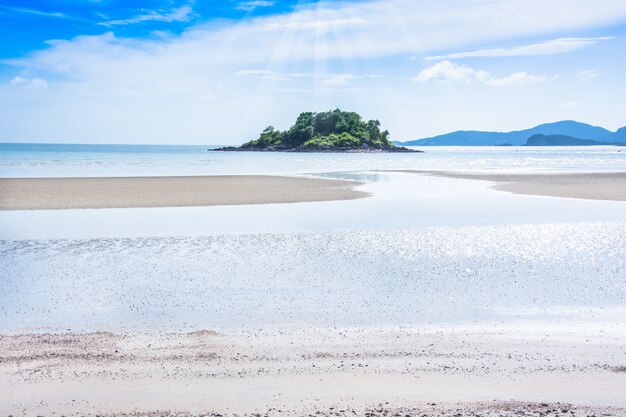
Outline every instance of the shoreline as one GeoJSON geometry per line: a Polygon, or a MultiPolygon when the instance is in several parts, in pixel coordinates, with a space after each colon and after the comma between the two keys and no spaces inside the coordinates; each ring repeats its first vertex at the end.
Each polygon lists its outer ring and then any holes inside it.
{"type": "MultiPolygon", "coordinates": [[[[292,203],[351,200],[369,197],[371,193],[354,189],[365,183],[359,181],[310,177],[263,175],[234,175],[226,176],[110,177],[38,178],[0,178],[0,211],[120,208],[187,207],[292,203]]],[[[492,183],[491,188],[519,195],[556,197],[611,201],[626,201],[626,172],[604,173],[528,173],[512,174],[496,173],[490,174],[441,171],[390,170],[381,172],[409,173],[455,179],[485,181],[492,183]]]]}
{"type": "Polygon", "coordinates": [[[361,182],[332,179],[261,175],[235,175],[231,176],[132,177],[51,178],[0,178],[0,210],[44,210],[157,207],[179,207],[291,203],[348,200],[369,197],[368,193],[354,189],[361,182]]]}
{"type": "Polygon", "coordinates": [[[547,336],[538,330],[529,334],[495,329],[419,332],[408,329],[348,329],[320,330],[310,329],[305,331],[279,331],[268,333],[256,330],[238,334],[225,334],[204,330],[187,333],[74,333],[1,336],[0,389],[11,396],[0,403],[0,413],[7,415],[147,415],[256,415],[313,415],[318,412],[340,416],[372,414],[378,416],[399,414],[413,416],[496,415],[553,416],[559,415],[584,416],[591,414],[625,415],[626,403],[621,394],[626,388],[623,357],[624,339],[619,334],[584,332],[574,335],[566,331],[557,331],[547,336]]]}
{"type": "Polygon", "coordinates": [[[508,192],[519,195],[570,198],[593,200],[616,201],[626,201],[626,172],[596,173],[526,173],[514,174],[496,173],[492,174],[439,171],[402,170],[400,171],[385,171],[428,175],[456,179],[485,181],[493,183],[492,188],[496,190],[508,192]]]}
{"type": "Polygon", "coordinates": [[[230,146],[206,150],[210,152],[255,152],[278,153],[321,153],[325,154],[332,153],[425,153],[425,151],[406,148],[402,146],[382,148],[343,147],[335,148],[308,148],[300,146],[301,147],[287,148],[272,147],[260,148],[246,148],[230,146]]]}

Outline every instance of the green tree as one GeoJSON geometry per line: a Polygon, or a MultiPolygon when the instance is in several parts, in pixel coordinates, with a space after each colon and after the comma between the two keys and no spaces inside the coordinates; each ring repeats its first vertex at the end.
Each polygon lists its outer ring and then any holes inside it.
{"type": "Polygon", "coordinates": [[[345,112],[339,109],[335,109],[330,111],[317,113],[313,112],[304,112],[299,115],[294,125],[284,132],[278,131],[271,126],[265,129],[257,140],[251,141],[242,146],[247,147],[257,147],[280,146],[290,148],[302,146],[309,147],[373,147],[377,148],[394,146],[389,140],[389,131],[380,131],[380,122],[376,120],[363,121],[362,117],[357,112],[345,112]]]}

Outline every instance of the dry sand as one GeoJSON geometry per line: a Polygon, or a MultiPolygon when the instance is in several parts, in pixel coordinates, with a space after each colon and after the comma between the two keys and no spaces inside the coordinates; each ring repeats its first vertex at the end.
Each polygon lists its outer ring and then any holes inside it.
{"type": "Polygon", "coordinates": [[[107,178],[40,178],[0,179],[0,210],[66,209],[95,208],[167,207],[288,203],[356,199],[365,197],[369,194],[353,189],[359,182],[297,177],[265,176],[204,176],[202,177],[145,177],[107,178]]]}
{"type": "MultiPolygon", "coordinates": [[[[156,207],[204,206],[308,202],[357,199],[367,197],[368,193],[353,189],[362,183],[351,181],[297,177],[267,176],[251,176],[158,177],[94,178],[38,178],[0,179],[0,210],[156,207]]],[[[489,181],[494,183],[494,188],[519,194],[602,200],[626,201],[626,173],[527,174],[480,174],[445,172],[402,171],[454,178],[489,181]]]]}
{"type": "Polygon", "coordinates": [[[489,181],[494,183],[494,189],[511,192],[516,194],[559,197],[599,200],[626,201],[626,173],[584,173],[540,174],[478,174],[447,172],[421,172],[423,173],[451,178],[489,181]]]}
{"type": "Polygon", "coordinates": [[[225,415],[300,416],[317,414],[343,416],[365,415],[380,416],[555,416],[626,415],[626,377],[624,357],[624,340],[601,331],[584,335],[546,331],[529,336],[521,332],[481,331],[419,331],[379,329],[327,330],[310,330],[293,332],[221,334],[210,331],[170,334],[114,334],[110,333],[1,336],[0,343],[0,415],[133,415],[205,415],[216,413],[225,415]]]}

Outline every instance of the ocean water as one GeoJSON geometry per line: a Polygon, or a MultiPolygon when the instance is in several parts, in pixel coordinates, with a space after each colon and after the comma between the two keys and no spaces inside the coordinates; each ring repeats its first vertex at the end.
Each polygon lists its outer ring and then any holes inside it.
{"type": "Polygon", "coordinates": [[[297,153],[221,152],[209,151],[216,146],[82,145],[17,144],[0,144],[0,177],[120,176],[210,175],[263,174],[297,174],[398,169],[403,170],[497,171],[516,172],[539,171],[626,171],[626,148],[614,146],[584,147],[426,147],[421,154],[359,154],[297,153]]]}
{"type": "Polygon", "coordinates": [[[488,183],[411,174],[376,172],[380,170],[426,170],[546,172],[626,171],[626,150],[616,147],[518,148],[425,148],[425,154],[294,154],[209,152],[206,147],[85,146],[0,144],[0,177],[168,175],[312,174],[361,180],[372,197],[360,200],[311,203],[208,207],[0,212],[0,333],[67,331],[170,331],[204,329],[231,331],[265,328],[303,328],[337,326],[417,326],[433,324],[535,321],[539,323],[624,323],[626,311],[626,203],[515,195],[492,190],[488,183]]]}

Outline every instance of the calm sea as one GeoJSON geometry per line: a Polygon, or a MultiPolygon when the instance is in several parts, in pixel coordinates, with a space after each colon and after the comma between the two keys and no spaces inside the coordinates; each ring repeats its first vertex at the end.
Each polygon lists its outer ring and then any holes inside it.
{"type": "Polygon", "coordinates": [[[16,144],[0,143],[0,177],[112,176],[197,175],[273,174],[313,173],[389,169],[491,171],[626,171],[626,148],[614,146],[582,147],[432,147],[422,148],[426,153],[412,154],[351,154],[301,153],[213,152],[215,145],[93,145],[61,144],[16,144]]]}
{"type": "MultiPolygon", "coordinates": [[[[626,268],[626,212],[622,202],[520,196],[493,191],[482,182],[391,173],[366,175],[377,179],[362,186],[376,197],[359,200],[295,204],[133,209],[0,211],[0,333],[67,331],[240,330],[280,327],[419,326],[434,323],[517,323],[517,319],[613,323],[616,329],[626,319],[624,275],[626,268]]],[[[64,176],[189,175],[315,173],[381,169],[537,171],[626,171],[626,149],[617,147],[543,148],[500,147],[460,148],[426,148],[424,154],[311,154],[210,152],[206,146],[17,145],[0,144],[0,177],[64,176]]]]}

